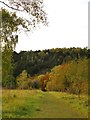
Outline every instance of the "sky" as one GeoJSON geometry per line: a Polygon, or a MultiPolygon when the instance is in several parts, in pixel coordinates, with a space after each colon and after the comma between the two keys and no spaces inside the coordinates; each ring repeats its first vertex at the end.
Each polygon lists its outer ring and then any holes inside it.
{"type": "Polygon", "coordinates": [[[33,50],[33,51],[37,50],[41,50],[55,48],[60,48],[67,47],[65,48],[74,47],[87,47],[88,45],[88,0],[44,0],[45,8],[46,11],[48,15],[48,20],[49,24],[48,27],[44,26],[42,26],[39,28],[38,28],[32,32],[27,32],[26,34],[23,30],[19,35],[19,40],[15,50],[18,52],[23,51],[23,50],[26,51],[33,50]]]}

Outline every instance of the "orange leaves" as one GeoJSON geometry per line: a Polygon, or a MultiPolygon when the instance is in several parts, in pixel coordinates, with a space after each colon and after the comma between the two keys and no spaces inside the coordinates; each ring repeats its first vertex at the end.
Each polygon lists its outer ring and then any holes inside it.
{"type": "Polygon", "coordinates": [[[65,91],[66,88],[66,91],[69,87],[70,88],[70,92],[73,93],[75,93],[77,90],[78,89],[82,89],[82,92],[84,88],[85,89],[87,89],[86,85],[87,77],[87,60],[78,60],[78,64],[77,65],[77,61],[73,61],[67,64],[63,64],[58,66],[56,66],[52,69],[50,74],[49,75],[49,81],[47,85],[48,90],[54,90],[61,91],[65,91]],[[83,84],[81,83],[85,82],[85,84],[83,84]],[[83,86],[83,89],[82,88],[82,84],[83,86]]]}

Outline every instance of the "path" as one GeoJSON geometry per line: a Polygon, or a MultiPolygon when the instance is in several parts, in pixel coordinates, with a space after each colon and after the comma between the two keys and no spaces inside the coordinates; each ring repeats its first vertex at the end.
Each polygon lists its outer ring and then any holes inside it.
{"type": "Polygon", "coordinates": [[[45,94],[44,98],[41,98],[42,100],[41,99],[42,103],[40,107],[40,110],[38,111],[36,111],[35,115],[34,113],[32,117],[35,118],[81,118],[81,117],[80,113],[79,113],[70,106],[70,104],[66,103],[66,102],[61,100],[60,98],[55,98],[57,97],[53,96],[54,95],[47,92],[45,92],[45,94]]]}

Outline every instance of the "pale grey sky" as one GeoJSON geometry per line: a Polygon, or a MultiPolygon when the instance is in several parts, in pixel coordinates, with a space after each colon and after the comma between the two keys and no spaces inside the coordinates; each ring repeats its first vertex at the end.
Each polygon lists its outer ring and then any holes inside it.
{"type": "Polygon", "coordinates": [[[22,32],[19,36],[19,41],[16,47],[16,51],[19,52],[22,50],[38,50],[54,48],[73,47],[84,47],[88,46],[88,0],[44,0],[45,4],[46,12],[47,10],[48,16],[49,25],[48,27],[42,26],[40,29],[38,28],[32,32],[24,33],[22,30],[22,32]]]}

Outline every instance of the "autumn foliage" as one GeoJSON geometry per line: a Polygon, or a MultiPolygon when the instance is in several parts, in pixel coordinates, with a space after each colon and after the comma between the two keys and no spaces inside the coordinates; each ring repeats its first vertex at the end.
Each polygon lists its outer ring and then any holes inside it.
{"type": "Polygon", "coordinates": [[[86,94],[88,89],[88,62],[85,58],[85,60],[78,60],[78,63],[75,61],[70,62],[70,63],[57,66],[53,68],[50,74],[49,83],[48,81],[47,88],[49,90],[59,91],[73,93],[75,94],[84,93],[86,94]]]}
{"type": "Polygon", "coordinates": [[[32,77],[30,75],[29,76],[25,70],[17,77],[17,80],[18,88],[23,89],[41,89],[43,91],[55,91],[66,92],[75,94],[79,94],[78,95],[82,93],[83,94],[87,94],[88,88],[88,60],[86,59],[80,60],[80,59],[77,61],[72,61],[68,63],[56,66],[52,69],[51,68],[51,72],[45,74],[37,75],[36,75],[32,77]]]}

